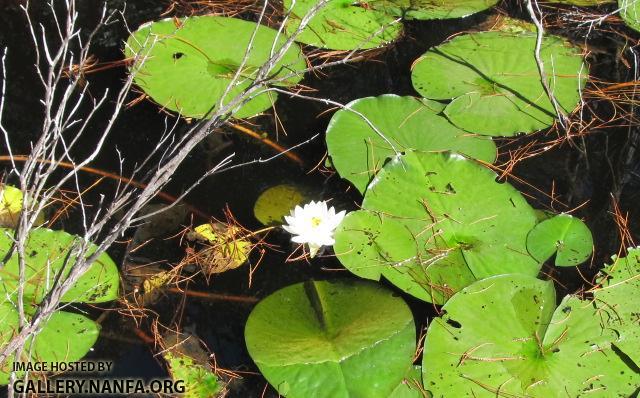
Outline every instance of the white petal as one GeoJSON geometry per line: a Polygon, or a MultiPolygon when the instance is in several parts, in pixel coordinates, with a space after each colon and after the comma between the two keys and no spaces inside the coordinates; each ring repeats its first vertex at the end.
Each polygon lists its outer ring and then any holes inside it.
{"type": "Polygon", "coordinates": [[[318,252],[321,247],[322,246],[312,245],[314,244],[309,244],[310,257],[313,258],[318,252]]]}
{"type": "Polygon", "coordinates": [[[332,237],[328,236],[324,236],[320,237],[315,237],[312,242],[313,243],[319,246],[328,246],[332,245],[336,242],[335,241],[332,237]]]}
{"type": "Polygon", "coordinates": [[[328,209],[328,214],[329,218],[333,218],[335,215],[335,209],[333,206],[328,209]]]}
{"type": "Polygon", "coordinates": [[[293,236],[290,241],[301,244],[307,243],[307,241],[304,236],[293,236]]]}
{"type": "Polygon", "coordinates": [[[329,228],[333,231],[341,223],[344,218],[346,214],[346,210],[344,210],[338,213],[328,221],[327,226],[329,228]]]}
{"type": "Polygon", "coordinates": [[[293,234],[297,234],[297,228],[294,227],[289,225],[282,225],[282,228],[287,232],[293,234]]]}

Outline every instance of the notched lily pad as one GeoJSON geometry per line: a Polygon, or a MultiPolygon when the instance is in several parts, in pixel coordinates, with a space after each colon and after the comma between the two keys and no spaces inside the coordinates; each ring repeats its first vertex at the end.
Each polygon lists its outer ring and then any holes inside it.
{"type": "Polygon", "coordinates": [[[618,6],[620,10],[620,15],[627,25],[636,31],[640,31],[640,1],[636,0],[618,0],[618,6]]]}
{"type": "Polygon", "coordinates": [[[530,254],[539,262],[543,262],[547,260],[556,252],[555,263],[556,266],[575,266],[580,264],[589,259],[592,253],[593,245],[593,240],[591,232],[584,222],[567,214],[561,214],[543,221],[536,225],[527,237],[527,248],[530,254]]]}
{"type": "Polygon", "coordinates": [[[432,321],[428,329],[423,357],[423,374],[425,386],[437,397],[483,397],[510,396],[539,398],[558,397],[629,397],[640,383],[640,374],[630,368],[611,346],[616,333],[602,327],[599,312],[594,303],[580,300],[572,296],[565,297],[557,308],[553,283],[522,275],[500,275],[476,282],[451,298],[443,307],[445,315],[432,321]]]}
{"type": "Polygon", "coordinates": [[[253,210],[255,218],[264,225],[279,225],[284,223],[284,216],[288,215],[292,209],[306,201],[306,195],[298,187],[288,184],[281,184],[269,188],[262,192],[256,201],[253,210]]]}
{"type": "Polygon", "coordinates": [[[598,278],[598,285],[593,292],[596,304],[600,309],[606,325],[617,332],[618,338],[614,341],[614,345],[627,355],[640,368],[640,248],[629,249],[627,256],[620,258],[614,257],[614,262],[603,269],[598,278]]]}
{"type": "Polygon", "coordinates": [[[187,334],[177,333],[170,333],[163,337],[163,347],[162,356],[167,364],[170,375],[175,382],[181,381],[184,385],[185,390],[183,398],[200,398],[204,397],[211,398],[224,396],[224,383],[220,381],[208,362],[208,355],[200,345],[196,336],[187,334]]]}
{"type": "MultiPolygon", "coordinates": [[[[402,30],[402,25],[396,22],[396,18],[386,12],[373,9],[364,2],[349,0],[329,0],[325,6],[321,8],[302,32],[296,36],[296,41],[317,47],[339,50],[368,49],[385,45],[399,36],[402,30]]],[[[289,35],[293,35],[298,29],[303,18],[318,5],[318,0],[284,0],[284,12],[291,10],[286,30],[289,35]]]]}
{"type": "MultiPolygon", "coordinates": [[[[98,337],[100,328],[98,324],[82,315],[57,310],[43,325],[35,338],[28,339],[22,352],[21,362],[71,362],[80,360],[91,348],[95,343],[98,337]]],[[[0,302],[0,349],[17,333],[19,323],[18,310],[8,301],[0,302]]],[[[15,360],[15,355],[0,366],[0,385],[8,384],[12,364],[15,360]]]]}
{"type": "Polygon", "coordinates": [[[391,394],[388,398],[431,398],[431,395],[422,387],[422,371],[420,366],[412,366],[406,376],[391,394]]]}
{"type": "Polygon", "coordinates": [[[383,276],[407,292],[423,300],[442,304],[457,291],[478,279],[505,273],[518,273],[535,276],[541,267],[526,251],[526,236],[536,222],[535,213],[518,191],[508,184],[497,184],[495,173],[457,154],[439,154],[408,151],[405,155],[395,157],[377,175],[367,189],[361,211],[348,215],[336,232],[335,252],[344,266],[358,275],[373,279],[383,276]]]}
{"type": "Polygon", "coordinates": [[[23,198],[22,191],[19,189],[10,185],[4,184],[0,184],[0,226],[12,228],[16,226],[23,204],[23,198]]]}
{"type": "MultiPolygon", "coordinates": [[[[24,200],[23,195],[21,190],[11,185],[0,183],[0,227],[13,228],[17,226],[18,219],[22,211],[24,200]]],[[[40,225],[44,223],[44,214],[40,213],[36,219],[36,225],[40,225]]]]}
{"type": "MultiPolygon", "coordinates": [[[[44,228],[39,228],[31,231],[25,247],[26,259],[26,282],[23,286],[25,296],[37,304],[41,301],[61,273],[63,281],[69,274],[71,266],[77,257],[69,251],[78,238],[63,231],[55,231],[44,228]]],[[[118,297],[119,283],[119,273],[116,265],[107,253],[102,253],[98,258],[65,294],[62,298],[62,302],[79,302],[98,303],[113,300],[118,297]]],[[[0,284],[6,294],[13,296],[17,295],[17,286],[19,279],[19,266],[18,257],[15,253],[0,270],[0,284]]],[[[7,253],[11,246],[13,233],[11,229],[0,228],[0,253],[7,253]]],[[[95,251],[96,246],[90,243],[89,255],[95,251]]]]}
{"type": "Polygon", "coordinates": [[[460,129],[453,125],[444,117],[438,114],[443,110],[443,105],[434,101],[422,100],[412,97],[404,97],[393,95],[383,95],[376,97],[369,97],[356,100],[348,104],[347,108],[336,112],[329,123],[326,136],[327,146],[334,166],[341,176],[350,181],[362,192],[388,159],[397,153],[409,149],[428,152],[455,151],[491,163],[495,160],[497,150],[491,138],[474,135],[460,129]]]}
{"type": "MultiPolygon", "coordinates": [[[[425,98],[451,101],[443,111],[453,124],[467,131],[480,134],[499,136],[509,136],[521,133],[529,133],[552,126],[557,114],[543,87],[534,54],[536,43],[536,33],[515,33],[496,31],[461,35],[446,43],[431,49],[415,62],[412,73],[413,86],[425,98]]],[[[549,86],[564,113],[571,113],[580,100],[580,94],[588,76],[588,71],[580,49],[571,45],[560,37],[548,35],[543,40],[541,55],[546,71],[549,86]]]]}
{"type": "Polygon", "coordinates": [[[370,0],[366,2],[372,8],[385,11],[397,16],[407,19],[416,19],[421,20],[440,19],[463,18],[487,9],[498,3],[498,0],[370,0]]]}
{"type": "MultiPolygon", "coordinates": [[[[279,50],[287,39],[273,29],[243,20],[216,16],[198,16],[179,19],[168,19],[143,25],[129,37],[125,51],[127,58],[136,57],[130,71],[135,74],[135,82],[158,104],[185,117],[204,118],[221,101],[226,104],[252,85],[257,71],[270,57],[271,49],[279,50]],[[253,45],[246,62],[242,65],[246,50],[254,32],[253,45]],[[224,95],[234,76],[239,70],[239,78],[223,99],[224,95]]],[[[294,74],[298,70],[304,70],[306,64],[298,46],[293,44],[274,68],[276,79],[294,73],[291,77],[277,84],[284,86],[293,85],[302,79],[302,74],[294,74]]],[[[244,104],[233,116],[240,118],[253,116],[271,107],[277,98],[275,93],[262,93],[244,104]]]]}
{"type": "Polygon", "coordinates": [[[353,397],[387,398],[398,386],[411,366],[415,345],[415,327],[411,312],[403,301],[378,285],[366,282],[315,282],[311,281],[290,286],[273,293],[258,304],[250,315],[245,328],[245,335],[248,351],[262,373],[281,395],[288,397],[348,398],[353,397]]]}

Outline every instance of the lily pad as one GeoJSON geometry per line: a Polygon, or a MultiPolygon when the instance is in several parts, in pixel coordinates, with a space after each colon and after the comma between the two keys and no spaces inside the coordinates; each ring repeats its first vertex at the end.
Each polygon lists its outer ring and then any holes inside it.
{"type": "Polygon", "coordinates": [[[388,398],[429,398],[432,396],[422,388],[422,371],[420,366],[412,366],[409,372],[401,382],[391,394],[388,398]]]}
{"type": "Polygon", "coordinates": [[[444,315],[432,321],[428,329],[423,356],[423,376],[425,385],[435,397],[494,397],[499,396],[540,398],[589,396],[596,397],[630,396],[640,383],[640,374],[627,366],[624,359],[613,350],[610,343],[615,337],[613,330],[603,329],[595,305],[572,296],[565,297],[556,309],[554,283],[522,275],[500,275],[476,282],[451,298],[443,308],[444,315]]]}
{"type": "Polygon", "coordinates": [[[437,154],[408,151],[405,155],[396,157],[384,167],[369,186],[361,208],[371,215],[349,215],[336,231],[334,250],[345,267],[360,276],[376,279],[384,276],[402,289],[421,299],[440,304],[444,303],[452,294],[476,280],[504,273],[517,273],[536,276],[541,266],[526,251],[526,236],[536,223],[535,212],[518,191],[508,184],[497,183],[495,173],[473,161],[456,154],[437,154]],[[393,280],[401,274],[402,282],[393,280]]]}
{"type": "Polygon", "coordinates": [[[384,10],[394,15],[402,17],[406,19],[417,19],[421,20],[438,19],[463,18],[487,9],[497,4],[499,0],[371,0],[367,2],[374,9],[384,10]]]}
{"type": "MultiPolygon", "coordinates": [[[[349,212],[336,232],[334,250],[341,263],[354,274],[360,277],[378,281],[383,277],[407,293],[426,301],[442,304],[457,291],[477,280],[467,266],[461,252],[456,250],[442,251],[445,255],[438,255],[435,249],[430,252],[435,255],[429,258],[428,247],[423,250],[418,248],[424,241],[416,238],[407,224],[395,217],[366,210],[349,212]]],[[[438,243],[445,247],[445,243],[438,239],[438,243]]]]}
{"type": "Polygon", "coordinates": [[[21,189],[3,183],[0,187],[0,226],[12,228],[16,226],[23,204],[23,197],[21,189]]]}
{"type": "MultiPolygon", "coordinates": [[[[76,258],[74,254],[69,252],[74,242],[79,238],[62,231],[55,231],[44,228],[39,228],[31,231],[25,248],[26,258],[26,282],[23,286],[25,297],[28,297],[31,303],[39,303],[48,292],[56,279],[61,275],[63,279],[67,277],[76,258]]],[[[107,253],[102,253],[98,258],[65,294],[62,298],[62,302],[79,302],[98,303],[113,300],[118,297],[119,281],[118,268],[107,253]]],[[[19,277],[19,266],[18,257],[15,253],[0,270],[0,286],[3,295],[16,296],[19,277]]],[[[0,227],[0,253],[7,253],[12,245],[12,230],[0,227]]],[[[95,251],[96,246],[91,244],[89,254],[95,251]]]]}
{"type": "MultiPolygon", "coordinates": [[[[20,214],[22,210],[24,201],[22,191],[16,187],[6,184],[0,184],[0,227],[15,228],[17,225],[20,214]]],[[[44,223],[44,214],[40,213],[35,221],[36,225],[40,225],[44,223]]]]}
{"type": "Polygon", "coordinates": [[[169,366],[172,377],[174,381],[184,381],[186,390],[184,397],[189,398],[214,397],[221,392],[222,388],[216,375],[210,370],[201,365],[196,363],[190,357],[170,352],[162,354],[169,366]]]}
{"type": "MultiPolygon", "coordinates": [[[[557,117],[555,110],[543,87],[534,54],[536,43],[536,33],[513,33],[496,31],[461,35],[446,43],[431,49],[415,62],[412,73],[413,86],[423,97],[439,100],[451,100],[443,112],[451,122],[462,129],[479,134],[498,136],[510,136],[520,133],[528,133],[549,127],[557,117]]],[[[548,84],[564,113],[571,113],[580,100],[580,93],[586,82],[588,71],[580,49],[571,45],[560,37],[547,35],[543,40],[541,56],[546,66],[548,84]]]]}
{"type": "Polygon", "coordinates": [[[622,258],[614,258],[614,262],[603,270],[598,279],[599,287],[593,290],[597,305],[600,309],[607,326],[616,331],[619,337],[614,341],[614,345],[627,355],[638,367],[640,364],[640,248],[629,249],[627,256],[622,258]]]}
{"type": "MultiPolygon", "coordinates": [[[[78,314],[61,311],[57,311],[46,321],[37,336],[26,341],[20,362],[71,362],[80,360],[93,346],[99,335],[99,325],[90,319],[78,314]]],[[[18,312],[8,301],[0,303],[0,347],[4,346],[17,332],[19,324],[18,312]]],[[[11,370],[11,364],[15,360],[7,360],[0,369],[0,386],[8,383],[11,370]]]]}
{"type": "Polygon", "coordinates": [[[195,258],[207,274],[213,274],[225,272],[239,267],[246,262],[253,247],[250,241],[246,239],[242,232],[238,227],[230,225],[230,226],[220,223],[210,223],[197,226],[194,230],[193,236],[200,240],[208,242],[205,247],[195,253],[195,258]]]}
{"type": "Polygon", "coordinates": [[[246,324],[245,335],[248,351],[262,373],[281,395],[288,397],[346,398],[350,397],[387,398],[403,379],[412,362],[415,345],[415,327],[411,312],[403,301],[378,285],[366,282],[329,281],[317,282],[313,281],[290,286],[278,291],[261,301],[252,312],[246,324]]]}
{"type": "Polygon", "coordinates": [[[559,4],[567,4],[579,6],[598,6],[598,5],[614,3],[617,1],[615,0],[551,0],[548,2],[559,4]]]}
{"type": "MultiPolygon", "coordinates": [[[[243,20],[216,16],[197,16],[180,19],[168,19],[143,25],[129,37],[125,51],[126,57],[136,57],[130,72],[135,74],[135,82],[160,106],[179,113],[184,117],[203,118],[222,100],[225,105],[253,84],[258,69],[270,58],[272,49],[279,50],[287,39],[273,29],[243,20]],[[241,66],[239,78],[225,97],[224,94],[241,66]],[[242,65],[248,45],[254,33],[253,42],[246,63],[242,65]]],[[[274,67],[274,78],[284,77],[307,66],[298,46],[294,44],[274,67]]],[[[233,116],[240,118],[253,116],[271,107],[277,98],[276,93],[262,93],[243,105],[233,116]]],[[[302,73],[279,83],[284,86],[293,85],[302,79],[302,73]]]]}
{"type": "Polygon", "coordinates": [[[182,381],[185,390],[183,397],[188,398],[199,398],[204,397],[211,398],[220,396],[224,396],[224,383],[221,382],[209,364],[209,353],[202,348],[196,336],[185,333],[168,332],[162,338],[162,346],[167,348],[162,350],[162,356],[167,363],[169,372],[172,378],[176,382],[182,381]]]}
{"type": "Polygon", "coordinates": [[[290,210],[306,201],[305,195],[296,187],[288,184],[281,184],[269,188],[260,194],[254,205],[254,216],[264,225],[279,225],[284,223],[284,216],[289,215],[290,210]]]}
{"type": "Polygon", "coordinates": [[[587,260],[591,255],[593,247],[593,241],[591,233],[588,227],[582,221],[567,214],[561,214],[541,222],[529,233],[527,240],[527,248],[529,252],[534,258],[540,262],[546,261],[556,252],[555,266],[575,266],[580,264],[587,260]]]}
{"type": "Polygon", "coordinates": [[[335,113],[330,122],[326,134],[327,146],[334,166],[340,175],[354,184],[360,192],[364,192],[368,184],[388,159],[400,151],[408,149],[439,152],[446,151],[456,151],[468,156],[492,163],[496,157],[496,147],[490,138],[470,134],[451,124],[445,117],[438,115],[443,109],[443,105],[434,101],[422,100],[412,97],[402,97],[394,95],[384,95],[377,97],[369,97],[356,100],[348,104],[346,108],[335,113]],[[369,123],[376,127],[376,131],[369,123]]]}
{"type": "MultiPolygon", "coordinates": [[[[325,6],[319,10],[306,27],[296,37],[296,41],[317,47],[339,50],[368,49],[382,46],[396,39],[402,31],[402,25],[394,22],[397,18],[383,11],[378,11],[359,2],[351,0],[329,0],[325,6]]],[[[290,35],[296,33],[303,18],[318,5],[318,0],[284,0],[284,12],[291,11],[285,31],[290,35]]]]}
{"type": "Polygon", "coordinates": [[[627,25],[636,31],[640,31],[640,0],[618,0],[618,6],[620,10],[620,15],[627,25]]]}

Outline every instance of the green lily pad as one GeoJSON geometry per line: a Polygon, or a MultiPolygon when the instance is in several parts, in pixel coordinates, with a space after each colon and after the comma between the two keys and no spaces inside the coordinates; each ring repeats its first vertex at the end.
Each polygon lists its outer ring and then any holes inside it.
{"type": "Polygon", "coordinates": [[[369,97],[356,100],[348,104],[346,109],[340,110],[334,114],[328,126],[326,136],[327,146],[334,166],[340,175],[354,184],[360,192],[364,192],[367,185],[388,159],[400,151],[411,149],[422,151],[455,151],[491,163],[496,159],[496,146],[490,138],[472,135],[452,125],[445,117],[437,114],[443,110],[443,105],[434,101],[422,100],[412,97],[402,97],[394,95],[383,95],[378,97],[369,97]],[[369,121],[379,131],[377,132],[370,126],[369,121]],[[361,117],[360,114],[367,118],[369,122],[361,117]]]}
{"type": "Polygon", "coordinates": [[[617,1],[615,0],[552,0],[549,2],[559,4],[567,4],[586,7],[584,6],[598,6],[598,5],[614,3],[617,1]]]}
{"type": "MultiPolygon", "coordinates": [[[[135,82],[160,106],[179,113],[184,117],[203,118],[219,103],[245,57],[246,49],[254,33],[253,45],[236,85],[231,88],[223,101],[225,105],[253,84],[258,69],[269,59],[272,48],[276,51],[288,40],[273,29],[243,20],[214,16],[196,16],[177,20],[169,19],[143,25],[129,37],[125,51],[126,57],[136,57],[136,61],[130,70],[135,74],[135,82]]],[[[273,78],[283,77],[295,71],[304,69],[306,64],[298,46],[294,44],[275,66],[273,78]]],[[[243,105],[233,116],[240,118],[253,116],[271,107],[277,98],[275,93],[262,93],[243,105]]],[[[303,78],[301,74],[279,83],[284,86],[295,84],[303,78]]]]}
{"type": "Polygon", "coordinates": [[[541,222],[529,233],[527,240],[527,248],[529,252],[534,258],[540,262],[546,261],[556,252],[555,266],[575,266],[580,264],[590,258],[593,247],[593,241],[591,233],[588,227],[582,221],[567,214],[561,214],[541,222]]]}
{"type": "MultiPolygon", "coordinates": [[[[4,349],[18,331],[19,319],[18,311],[15,310],[12,305],[6,302],[0,301],[0,350],[4,349]]],[[[0,363],[0,386],[8,384],[11,371],[15,356],[12,355],[6,359],[3,363],[0,363]]]]}
{"type": "MultiPolygon", "coordinates": [[[[0,184],[0,227],[15,228],[17,225],[18,219],[22,210],[24,200],[22,192],[19,188],[6,184],[0,184]]],[[[35,220],[36,225],[40,225],[44,223],[44,214],[41,212],[35,220]]]]}
{"type": "Polygon", "coordinates": [[[379,279],[382,275],[407,292],[423,300],[441,304],[457,291],[478,279],[505,273],[518,273],[536,276],[541,266],[526,251],[526,236],[536,223],[535,212],[518,191],[508,184],[497,183],[495,173],[473,161],[456,154],[437,154],[408,151],[405,155],[394,158],[380,172],[369,186],[361,207],[369,216],[357,212],[348,215],[336,231],[334,250],[344,266],[358,275],[372,279],[379,279]]]}
{"type": "MultiPolygon", "coordinates": [[[[425,250],[418,249],[418,245],[427,244],[422,238],[416,239],[406,223],[392,215],[390,216],[366,210],[362,210],[348,213],[336,232],[334,250],[341,263],[354,274],[360,277],[378,281],[383,277],[407,293],[426,301],[442,304],[457,291],[474,282],[476,278],[466,265],[462,252],[457,250],[441,251],[447,255],[438,256],[436,249],[431,250],[433,257],[429,257],[430,247],[425,246],[425,250]]],[[[444,247],[447,244],[438,238],[438,243],[444,247]]]]}
{"type": "MultiPolygon", "coordinates": [[[[20,362],[71,362],[80,360],[93,346],[98,337],[100,328],[98,324],[82,315],[61,311],[57,311],[52,314],[49,320],[45,322],[35,339],[29,339],[25,345],[20,362]]],[[[17,332],[19,321],[18,312],[8,301],[0,303],[0,347],[4,346],[17,332]]],[[[0,386],[8,383],[11,370],[11,365],[14,361],[13,357],[0,367],[0,386]]]]}
{"type": "Polygon", "coordinates": [[[618,338],[614,341],[614,345],[627,355],[638,367],[640,364],[640,248],[629,249],[627,257],[619,258],[614,257],[614,262],[603,270],[598,279],[599,287],[594,290],[596,305],[600,308],[602,316],[606,324],[618,333],[618,338]]]}
{"type": "Polygon", "coordinates": [[[428,328],[423,357],[423,375],[425,386],[436,397],[530,397],[534,398],[565,397],[629,397],[640,383],[640,374],[628,367],[624,360],[612,348],[610,343],[615,337],[613,330],[603,329],[595,305],[572,296],[566,296],[556,309],[554,283],[522,275],[500,275],[476,282],[451,298],[443,308],[444,316],[434,319],[428,328]]]}
{"type": "Polygon", "coordinates": [[[618,6],[620,10],[620,15],[627,25],[636,31],[640,31],[640,0],[618,0],[618,6]]]}
{"type": "Polygon", "coordinates": [[[185,386],[185,391],[184,398],[214,397],[222,391],[222,387],[216,375],[208,368],[198,363],[188,356],[175,352],[167,352],[162,354],[169,366],[170,372],[174,381],[183,381],[185,386]]]}
{"type": "Polygon", "coordinates": [[[412,358],[415,348],[415,327],[411,312],[404,302],[387,290],[368,282],[329,281],[312,282],[293,285],[280,290],[261,301],[251,313],[246,325],[245,335],[248,351],[262,373],[281,395],[288,397],[346,398],[350,397],[387,398],[403,379],[412,362],[412,358]]]}
{"type": "Polygon", "coordinates": [[[264,225],[279,225],[285,222],[284,217],[289,214],[292,209],[306,201],[306,195],[298,188],[292,185],[286,184],[280,184],[269,188],[262,192],[256,201],[253,210],[255,218],[264,225]]]}
{"type": "Polygon", "coordinates": [[[485,10],[497,4],[499,0],[371,0],[367,2],[372,8],[386,11],[394,15],[402,17],[406,19],[417,19],[422,20],[460,18],[468,16],[485,10]]]}
{"type": "MultiPolygon", "coordinates": [[[[39,303],[47,293],[61,272],[64,279],[68,276],[76,257],[69,251],[73,243],[79,238],[62,231],[55,231],[44,228],[37,228],[30,233],[25,249],[26,255],[26,282],[23,286],[25,296],[35,304],[39,303]]],[[[107,253],[103,253],[98,258],[62,298],[62,302],[79,302],[98,303],[113,300],[118,297],[119,281],[118,268],[107,253]]],[[[17,286],[19,279],[19,266],[18,257],[15,253],[0,270],[0,287],[3,295],[7,294],[13,296],[17,296],[17,286]]],[[[0,227],[0,253],[7,253],[12,243],[12,230],[0,227]]],[[[89,253],[95,252],[95,245],[92,245],[89,253]]]]}
{"type": "Polygon", "coordinates": [[[431,396],[422,387],[422,371],[421,366],[412,366],[409,372],[401,382],[388,397],[391,398],[430,398],[431,396]]]}
{"type": "MultiPolygon", "coordinates": [[[[296,41],[317,47],[339,50],[368,49],[382,46],[396,39],[402,31],[402,25],[394,22],[397,18],[385,12],[375,10],[359,2],[351,0],[329,0],[327,4],[317,12],[306,27],[296,37],[296,41]]],[[[298,29],[302,20],[317,4],[318,0],[284,0],[284,11],[292,10],[285,31],[292,36],[298,29]]]]}
{"type": "MultiPolygon", "coordinates": [[[[461,35],[446,43],[431,49],[415,63],[412,73],[413,86],[423,97],[440,100],[451,100],[443,112],[452,123],[463,129],[474,133],[497,136],[509,136],[521,133],[528,133],[549,127],[556,118],[556,112],[543,87],[534,54],[536,39],[535,33],[513,33],[496,31],[461,35]]],[[[589,73],[580,49],[555,36],[545,36],[541,50],[549,85],[563,111],[570,114],[580,101],[580,94],[589,73]]]]}
{"type": "Polygon", "coordinates": [[[18,221],[19,216],[22,210],[23,202],[23,196],[21,190],[13,186],[6,184],[2,184],[0,187],[0,226],[12,228],[16,226],[18,221]]]}

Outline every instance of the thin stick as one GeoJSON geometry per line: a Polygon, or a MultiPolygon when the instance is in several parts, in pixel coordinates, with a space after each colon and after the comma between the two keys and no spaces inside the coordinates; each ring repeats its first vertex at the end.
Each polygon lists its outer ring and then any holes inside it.
{"type": "Polygon", "coordinates": [[[535,50],[534,54],[540,76],[541,82],[547,95],[553,106],[562,128],[566,130],[568,123],[568,118],[560,106],[552,90],[549,86],[547,79],[547,75],[545,71],[544,61],[542,60],[541,53],[542,43],[544,35],[544,28],[534,9],[533,3],[540,13],[540,11],[536,0],[526,0],[526,6],[531,18],[537,29],[537,34],[535,50]]]}
{"type": "MultiPolygon", "coordinates": [[[[97,175],[114,180],[142,189],[146,188],[147,184],[142,183],[135,180],[102,170],[90,167],[84,166],[79,168],[79,170],[92,174],[97,175]]],[[[29,156],[23,155],[0,155],[0,162],[4,162],[8,161],[15,162],[24,162],[29,160],[29,156]]],[[[71,169],[77,168],[76,166],[68,162],[60,161],[55,161],[44,159],[37,159],[36,161],[41,163],[50,164],[56,163],[56,166],[71,169]]],[[[162,191],[158,191],[156,196],[170,203],[174,203],[178,201],[178,198],[162,191]]],[[[191,212],[207,220],[211,218],[209,215],[194,207],[188,204],[185,204],[191,212]]]]}
{"type": "Polygon", "coordinates": [[[229,122],[227,124],[231,127],[238,131],[250,136],[262,142],[268,146],[274,149],[279,153],[281,153],[288,158],[294,161],[300,165],[304,165],[303,161],[298,155],[284,147],[272,141],[263,135],[256,132],[241,125],[229,122]]]}
{"type": "Polygon", "coordinates": [[[216,301],[228,301],[244,303],[251,304],[256,304],[259,300],[258,298],[249,296],[231,295],[190,290],[182,290],[178,288],[168,288],[167,291],[171,293],[182,294],[193,297],[202,298],[211,300],[216,301]]]}

